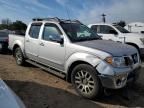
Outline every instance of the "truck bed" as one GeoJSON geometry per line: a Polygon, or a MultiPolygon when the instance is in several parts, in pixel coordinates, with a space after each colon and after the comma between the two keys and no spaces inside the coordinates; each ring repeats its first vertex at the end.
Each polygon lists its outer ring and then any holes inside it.
{"type": "Polygon", "coordinates": [[[9,49],[12,50],[15,44],[15,43],[19,43],[21,46],[21,50],[25,49],[24,48],[24,36],[23,35],[19,35],[9,34],[9,49]]]}

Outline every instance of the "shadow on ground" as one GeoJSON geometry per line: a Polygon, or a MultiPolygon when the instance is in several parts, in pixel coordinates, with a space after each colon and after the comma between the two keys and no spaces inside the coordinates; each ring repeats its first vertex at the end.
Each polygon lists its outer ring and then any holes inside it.
{"type": "Polygon", "coordinates": [[[6,50],[4,51],[0,51],[0,54],[5,55],[12,55],[12,51],[10,50],[6,50]]]}
{"type": "Polygon", "coordinates": [[[80,97],[68,92],[61,89],[50,87],[45,85],[41,85],[36,83],[30,82],[23,82],[11,80],[6,80],[8,81],[4,81],[15,91],[16,94],[20,96],[20,97],[23,101],[25,104],[27,108],[102,108],[97,104],[95,103],[85,99],[83,99],[80,97]]]}
{"type": "MultiPolygon", "coordinates": [[[[133,90],[130,90],[134,87],[128,88],[128,93],[131,94],[131,98],[128,100],[124,99],[122,95],[122,91],[120,90],[113,92],[113,94],[109,96],[104,96],[100,99],[93,100],[93,101],[82,98],[76,95],[61,89],[51,87],[46,85],[42,85],[37,83],[31,82],[25,82],[13,80],[6,80],[5,82],[14,90],[17,95],[21,97],[21,98],[24,102],[27,108],[100,108],[105,107],[103,106],[109,107],[109,105],[123,106],[128,107],[144,107],[144,101],[138,101],[138,102],[135,100],[139,99],[139,94],[138,96],[133,94],[135,94],[133,90]]],[[[143,92],[144,88],[141,91],[143,94],[144,90],[143,92]]]]}

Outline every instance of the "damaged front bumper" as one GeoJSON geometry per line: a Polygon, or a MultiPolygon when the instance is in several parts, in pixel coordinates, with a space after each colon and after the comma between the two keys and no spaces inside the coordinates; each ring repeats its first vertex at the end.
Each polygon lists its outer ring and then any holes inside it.
{"type": "Polygon", "coordinates": [[[105,63],[104,63],[102,63],[103,67],[104,65],[105,64],[105,68],[103,68],[103,71],[101,67],[101,66],[96,67],[96,68],[100,74],[98,75],[100,79],[103,86],[103,87],[113,89],[119,89],[124,87],[127,83],[128,82],[133,81],[137,79],[139,75],[141,66],[139,65],[141,64],[137,64],[132,67],[122,68],[113,68],[107,65],[107,67],[105,63]]]}

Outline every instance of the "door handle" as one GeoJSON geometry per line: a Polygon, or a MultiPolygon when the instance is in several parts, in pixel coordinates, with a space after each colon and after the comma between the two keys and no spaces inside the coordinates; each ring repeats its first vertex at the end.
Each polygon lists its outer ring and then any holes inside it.
{"type": "Polygon", "coordinates": [[[44,46],[44,43],[40,43],[40,46],[44,46]]]}

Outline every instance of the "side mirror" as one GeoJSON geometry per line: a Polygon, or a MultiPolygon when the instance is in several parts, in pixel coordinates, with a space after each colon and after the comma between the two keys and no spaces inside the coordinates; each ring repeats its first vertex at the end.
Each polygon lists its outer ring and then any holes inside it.
{"type": "Polygon", "coordinates": [[[110,30],[109,33],[112,34],[117,35],[118,33],[114,30],[110,30]]]}
{"type": "Polygon", "coordinates": [[[58,43],[63,44],[64,43],[64,39],[62,38],[59,39],[55,41],[58,43]]]}
{"type": "Polygon", "coordinates": [[[62,36],[51,36],[50,39],[52,41],[62,44],[64,43],[64,39],[62,38],[60,37],[62,36]]]}

